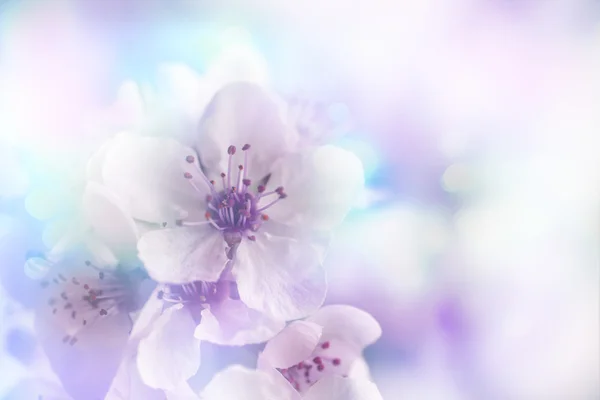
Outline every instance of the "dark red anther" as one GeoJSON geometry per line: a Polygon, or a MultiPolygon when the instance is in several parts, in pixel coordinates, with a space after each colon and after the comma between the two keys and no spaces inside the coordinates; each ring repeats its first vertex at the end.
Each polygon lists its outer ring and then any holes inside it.
{"type": "Polygon", "coordinates": [[[240,171],[244,169],[243,165],[238,165],[238,168],[240,171]]]}
{"type": "Polygon", "coordinates": [[[326,341],[327,342],[322,343],[321,348],[324,349],[328,349],[330,346],[330,342],[326,341]]]}
{"type": "Polygon", "coordinates": [[[263,193],[266,189],[267,188],[263,185],[259,185],[257,189],[258,193],[263,193]]]}
{"type": "Polygon", "coordinates": [[[185,172],[184,174],[184,178],[188,179],[192,179],[192,174],[188,172],[185,172]]]}
{"type": "Polygon", "coordinates": [[[247,151],[246,150],[250,149],[251,145],[250,147],[250,144],[245,144],[242,148],[243,151],[247,151]]]}
{"type": "Polygon", "coordinates": [[[102,316],[106,316],[108,313],[105,309],[101,309],[100,311],[100,315],[102,316]]]}
{"type": "Polygon", "coordinates": [[[251,180],[249,179],[243,179],[243,181],[242,181],[245,186],[250,186],[251,184],[251,180]]]}
{"type": "Polygon", "coordinates": [[[339,366],[341,362],[342,361],[338,358],[336,358],[332,360],[333,365],[335,366],[339,366]]]}
{"type": "Polygon", "coordinates": [[[256,236],[252,235],[249,235],[247,238],[251,241],[256,241],[256,236]]]}
{"type": "Polygon", "coordinates": [[[227,175],[223,172],[219,175],[223,178],[227,177],[225,176],[227,175]]]}
{"type": "Polygon", "coordinates": [[[304,368],[304,362],[301,362],[297,364],[297,368],[304,368]]]}
{"type": "Polygon", "coordinates": [[[280,199],[284,199],[288,197],[288,195],[287,194],[282,192],[283,193],[279,193],[279,197],[280,199]]]}
{"type": "Polygon", "coordinates": [[[269,220],[269,216],[267,214],[263,214],[262,213],[261,218],[263,221],[267,221],[269,220]]]}
{"type": "Polygon", "coordinates": [[[213,199],[214,198],[210,195],[208,195],[207,194],[206,199],[207,202],[211,202],[213,199]]]}
{"type": "Polygon", "coordinates": [[[275,191],[278,194],[280,194],[284,192],[284,187],[280,186],[281,187],[277,187],[275,191]]]}
{"type": "Polygon", "coordinates": [[[319,371],[323,371],[325,367],[324,366],[323,364],[319,364],[317,367],[318,372],[319,371]]]}
{"type": "Polygon", "coordinates": [[[213,180],[211,180],[210,183],[214,186],[215,185],[215,181],[213,180]]]}
{"type": "Polygon", "coordinates": [[[205,213],[205,217],[208,221],[209,219],[210,221],[211,215],[209,211],[206,211],[205,213]]]}
{"type": "Polygon", "coordinates": [[[322,360],[321,358],[317,356],[318,357],[313,358],[313,362],[316,364],[322,364],[322,360]]]}
{"type": "Polygon", "coordinates": [[[189,163],[194,163],[195,161],[195,157],[191,155],[187,155],[189,156],[186,156],[186,161],[189,163]]]}
{"type": "Polygon", "coordinates": [[[234,155],[236,151],[236,147],[232,145],[229,146],[227,151],[229,155],[234,155]]]}
{"type": "Polygon", "coordinates": [[[88,284],[84,284],[84,288],[85,290],[89,290],[90,288],[88,284]]]}

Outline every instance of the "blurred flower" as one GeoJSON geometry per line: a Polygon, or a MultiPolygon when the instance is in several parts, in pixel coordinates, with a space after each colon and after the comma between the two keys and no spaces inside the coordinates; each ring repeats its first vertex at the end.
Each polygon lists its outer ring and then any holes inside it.
{"type": "Polygon", "coordinates": [[[374,343],[381,335],[381,329],[376,320],[367,313],[354,307],[339,305],[330,305],[322,308],[306,319],[293,322],[267,343],[258,360],[258,367],[273,376],[273,380],[287,387],[286,392],[292,388],[300,393],[309,393],[312,387],[322,380],[332,377],[342,377],[350,379],[359,378],[368,379],[368,369],[364,368],[364,362],[361,357],[364,348],[374,343]]]}

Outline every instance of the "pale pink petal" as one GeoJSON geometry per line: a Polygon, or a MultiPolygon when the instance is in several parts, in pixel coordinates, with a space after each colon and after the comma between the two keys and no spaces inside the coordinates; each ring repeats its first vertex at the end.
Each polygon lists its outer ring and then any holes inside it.
{"type": "Polygon", "coordinates": [[[334,375],[330,375],[322,378],[309,389],[303,397],[304,400],[383,400],[381,395],[375,384],[367,380],[360,379],[346,378],[334,375]]]}
{"type": "Polygon", "coordinates": [[[160,229],[148,232],[142,236],[138,243],[139,256],[150,276],[159,283],[186,283],[199,280],[204,281],[217,281],[227,262],[226,251],[226,244],[218,230],[208,224],[195,227],[184,227],[169,229],[160,229]]]}
{"type": "Polygon", "coordinates": [[[250,307],[265,313],[276,319],[283,320],[290,320],[302,318],[314,311],[323,303],[326,291],[326,277],[322,266],[320,253],[312,246],[306,242],[284,237],[273,236],[266,233],[256,232],[256,241],[242,241],[237,252],[233,272],[236,279],[241,300],[250,307]]]}
{"type": "Polygon", "coordinates": [[[274,320],[266,315],[249,308],[241,300],[226,299],[222,303],[215,305],[208,309],[202,310],[202,319],[195,332],[196,338],[217,344],[224,345],[241,345],[261,343],[270,339],[283,329],[285,322],[274,320]]]}
{"type": "Polygon", "coordinates": [[[268,184],[268,188],[284,187],[287,197],[269,208],[266,212],[275,221],[303,229],[329,230],[340,223],[356,201],[364,184],[364,175],[361,161],[352,153],[334,146],[326,145],[306,152],[288,154],[274,165],[268,184]]]}
{"type": "Polygon", "coordinates": [[[230,367],[216,374],[202,392],[202,400],[300,400],[301,396],[288,385],[279,385],[280,381],[273,380],[269,375],[260,371],[252,370],[236,365],[230,367]]]}
{"type": "Polygon", "coordinates": [[[174,390],[196,373],[200,365],[200,341],[194,338],[194,331],[196,324],[188,309],[179,304],[165,310],[161,316],[155,322],[153,328],[147,336],[141,339],[138,347],[137,362],[139,373],[144,383],[153,388],[174,390]]]}
{"type": "Polygon", "coordinates": [[[322,332],[322,327],[314,323],[303,321],[296,321],[291,323],[282,331],[267,343],[263,351],[260,356],[260,364],[274,368],[287,368],[297,364],[310,358],[319,343],[322,332]]]}
{"type": "Polygon", "coordinates": [[[213,173],[227,172],[228,164],[228,155],[227,150],[230,145],[236,146],[238,150],[238,156],[233,166],[243,163],[243,156],[242,147],[246,144],[250,144],[251,148],[248,152],[248,176],[256,182],[268,175],[272,164],[286,152],[290,149],[290,134],[283,122],[277,103],[260,87],[250,83],[240,82],[227,85],[217,93],[207,107],[200,123],[200,131],[196,146],[204,166],[213,173]]]}
{"type": "Polygon", "coordinates": [[[194,166],[186,162],[186,157],[195,155],[194,151],[172,139],[140,136],[132,134],[122,134],[117,136],[105,155],[102,171],[103,182],[122,199],[134,218],[155,223],[171,222],[190,216],[194,210],[199,209],[209,190],[207,184],[198,184],[195,189],[183,175],[194,166]]]}

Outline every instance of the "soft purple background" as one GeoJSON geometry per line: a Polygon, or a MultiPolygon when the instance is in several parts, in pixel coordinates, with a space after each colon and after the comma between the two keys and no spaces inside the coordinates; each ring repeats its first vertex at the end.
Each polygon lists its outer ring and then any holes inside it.
{"type": "Polygon", "coordinates": [[[69,213],[68,176],[78,173],[71,168],[100,142],[103,130],[88,125],[114,102],[119,85],[127,79],[157,85],[160,64],[183,63],[202,73],[223,54],[240,52],[280,93],[309,97],[329,105],[329,117],[340,123],[351,122],[352,129],[337,144],[354,151],[365,164],[367,189],[338,233],[327,261],[330,285],[327,303],[347,303],[370,311],[383,326],[383,338],[365,352],[375,380],[386,399],[437,400],[534,400],[593,399],[600,395],[598,224],[600,101],[600,3],[590,0],[432,0],[328,2],[147,0],[27,1],[0,0],[0,210],[1,274],[10,284],[0,295],[3,349],[0,353],[0,399],[26,373],[37,352],[28,313],[9,299],[16,298],[27,307],[35,295],[18,267],[22,251],[43,249],[61,229],[57,225],[42,235],[41,221],[69,213]],[[55,202],[40,204],[30,197],[23,206],[23,196],[45,190],[55,193],[55,202]]]}

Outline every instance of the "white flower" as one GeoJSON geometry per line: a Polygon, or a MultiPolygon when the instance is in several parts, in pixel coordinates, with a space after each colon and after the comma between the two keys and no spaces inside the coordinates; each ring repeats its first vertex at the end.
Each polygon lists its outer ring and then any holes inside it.
{"type": "Polygon", "coordinates": [[[173,142],[146,138],[113,147],[112,153],[121,153],[104,166],[105,178],[115,179],[115,184],[127,189],[132,208],[152,212],[153,222],[175,222],[179,227],[152,231],[143,236],[138,245],[139,253],[150,275],[158,281],[174,283],[187,283],[199,280],[213,282],[223,276],[235,279],[240,299],[248,306],[280,320],[289,320],[303,317],[320,306],[324,298],[326,283],[321,263],[322,253],[314,231],[327,231],[340,222],[350,207],[353,195],[362,186],[362,166],[352,154],[331,146],[321,146],[301,152],[294,152],[295,133],[281,121],[278,108],[260,89],[247,83],[227,86],[216,95],[205,113],[197,146],[199,159],[193,151],[173,142]]]}
{"type": "Polygon", "coordinates": [[[381,328],[375,319],[369,314],[354,307],[342,305],[332,305],[321,308],[313,315],[301,321],[294,321],[267,343],[264,350],[259,357],[258,364],[259,368],[269,373],[279,381],[286,382],[288,386],[301,393],[307,392],[317,383],[323,379],[331,377],[368,378],[368,371],[362,358],[362,352],[365,347],[375,342],[381,336],[381,328]]]}

